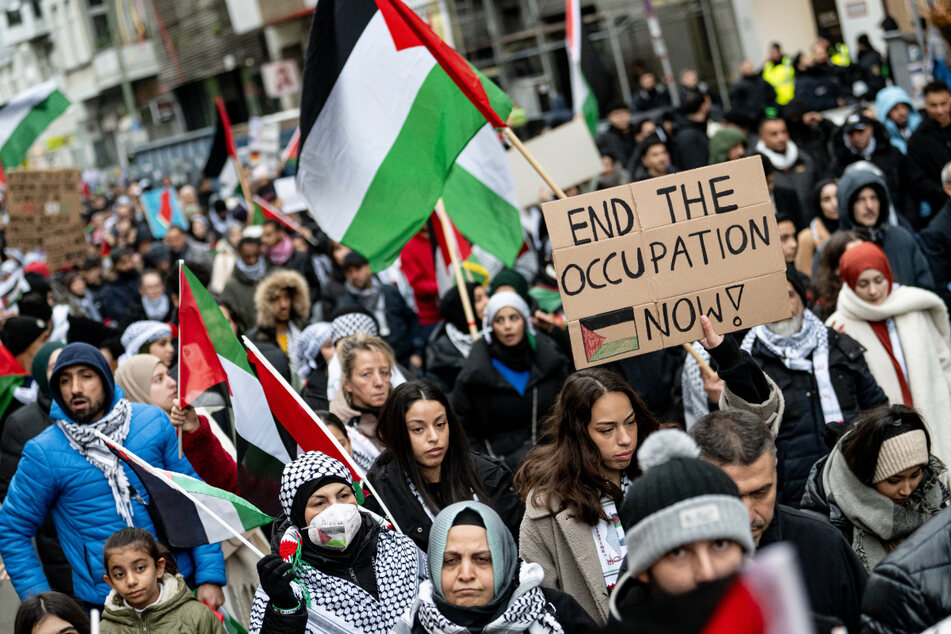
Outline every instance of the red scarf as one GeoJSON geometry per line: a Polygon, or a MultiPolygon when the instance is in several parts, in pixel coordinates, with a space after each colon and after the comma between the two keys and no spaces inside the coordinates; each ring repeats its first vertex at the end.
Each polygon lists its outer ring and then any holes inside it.
{"type": "Polygon", "coordinates": [[[882,345],[885,349],[891,361],[899,382],[902,394],[904,405],[911,408],[914,407],[909,386],[901,367],[893,352],[892,344],[886,321],[876,321],[874,322],[868,322],[882,345]]]}

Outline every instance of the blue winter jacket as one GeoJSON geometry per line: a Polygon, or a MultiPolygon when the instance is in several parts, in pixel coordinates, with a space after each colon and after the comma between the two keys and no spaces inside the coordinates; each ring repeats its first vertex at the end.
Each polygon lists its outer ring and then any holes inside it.
{"type": "Polygon", "coordinates": [[[918,127],[922,118],[913,105],[906,91],[898,86],[889,86],[879,91],[875,100],[876,116],[884,125],[888,131],[891,144],[902,152],[902,154],[907,154],[907,140],[900,132],[897,125],[887,116],[893,107],[900,103],[905,103],[909,108],[909,115],[907,127],[909,136],[918,127]]]}
{"type": "MultiPolygon", "coordinates": [[[[103,604],[110,589],[103,579],[103,546],[109,536],[126,526],[117,512],[114,499],[104,475],[70,446],[66,436],[54,424],[27,443],[0,512],[0,553],[21,600],[50,589],[31,541],[49,511],[51,515],[63,550],[72,569],[74,593],[80,599],[95,604],[103,604]]],[[[124,446],[153,466],[198,477],[186,458],[178,458],[176,434],[166,414],[155,406],[133,403],[130,427],[124,446]]],[[[226,583],[224,559],[219,544],[209,544],[174,553],[180,573],[187,578],[194,575],[194,584],[210,583],[222,585],[226,583]]],[[[122,464],[134,492],[132,502],[134,524],[155,534],[155,528],[145,506],[149,499],[146,489],[132,471],[122,464]]],[[[58,403],[53,402],[50,418],[69,420],[58,403]]],[[[124,394],[119,386],[115,386],[112,407],[124,394]]]]}

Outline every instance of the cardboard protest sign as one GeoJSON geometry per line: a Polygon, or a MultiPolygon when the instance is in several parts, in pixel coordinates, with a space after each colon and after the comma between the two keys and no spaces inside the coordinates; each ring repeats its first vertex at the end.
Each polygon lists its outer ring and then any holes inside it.
{"type": "Polygon", "coordinates": [[[81,261],[86,255],[85,226],[81,218],[80,173],[78,169],[51,169],[47,170],[15,170],[7,173],[9,222],[5,234],[9,246],[25,250],[41,249],[45,251],[47,264],[51,270],[57,270],[71,263],[81,261]]]}
{"type": "MultiPolygon", "coordinates": [[[[587,182],[599,175],[603,169],[598,149],[583,119],[577,118],[569,122],[524,143],[531,154],[540,160],[551,177],[559,187],[565,188],[587,182]]],[[[534,169],[517,149],[511,147],[507,152],[512,175],[516,188],[518,207],[523,208],[540,202],[539,188],[548,189],[545,183],[534,169]]]]}
{"type": "Polygon", "coordinates": [[[700,315],[709,317],[720,334],[790,317],[784,265],[774,212],[758,156],[620,186],[542,205],[553,250],[553,257],[577,369],[701,339],[700,315]]]}

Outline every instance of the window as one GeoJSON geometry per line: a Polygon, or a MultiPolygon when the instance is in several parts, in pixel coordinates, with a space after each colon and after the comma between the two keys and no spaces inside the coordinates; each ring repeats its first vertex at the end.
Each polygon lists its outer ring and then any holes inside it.
{"type": "Polygon", "coordinates": [[[108,20],[105,14],[92,15],[93,34],[93,38],[95,45],[95,50],[100,51],[109,48],[112,44],[112,39],[108,24],[108,20]]]}
{"type": "Polygon", "coordinates": [[[38,19],[43,17],[41,0],[31,0],[31,4],[34,17],[38,19]]]}
{"type": "Polygon", "coordinates": [[[23,21],[20,9],[13,10],[7,10],[6,13],[7,24],[11,27],[21,25],[23,21]]]}

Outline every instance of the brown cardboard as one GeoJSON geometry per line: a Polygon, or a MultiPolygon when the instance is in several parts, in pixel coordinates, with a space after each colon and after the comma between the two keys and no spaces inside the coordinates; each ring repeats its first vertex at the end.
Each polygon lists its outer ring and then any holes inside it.
{"type": "Polygon", "coordinates": [[[7,173],[9,222],[6,229],[6,235],[9,246],[24,249],[45,249],[47,264],[52,271],[85,257],[86,251],[84,224],[81,219],[80,172],[76,169],[54,169],[50,170],[14,170],[7,173]]]}
{"type": "Polygon", "coordinates": [[[543,204],[542,208],[553,250],[603,242],[610,239],[619,237],[621,233],[629,234],[641,230],[635,210],[635,204],[629,184],[554,201],[543,204]]]}
{"type": "Polygon", "coordinates": [[[553,253],[554,263],[558,276],[558,282],[566,314],[583,316],[597,314],[653,300],[651,281],[644,268],[638,264],[643,260],[642,238],[644,234],[640,232],[605,242],[558,250],[553,253]]]}
{"type": "Polygon", "coordinates": [[[645,230],[665,226],[716,214],[735,205],[739,208],[770,201],[760,157],[746,158],[637,182],[630,185],[641,227],[645,230]],[[697,200],[688,207],[684,203],[685,195],[688,200],[697,200]],[[671,208],[675,217],[672,221],[671,208]]]}
{"type": "Polygon", "coordinates": [[[717,286],[736,280],[785,270],[785,264],[779,244],[778,231],[772,206],[767,202],[717,216],[709,216],[643,232],[643,245],[646,271],[651,281],[655,299],[670,297],[717,286]]]}

